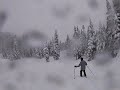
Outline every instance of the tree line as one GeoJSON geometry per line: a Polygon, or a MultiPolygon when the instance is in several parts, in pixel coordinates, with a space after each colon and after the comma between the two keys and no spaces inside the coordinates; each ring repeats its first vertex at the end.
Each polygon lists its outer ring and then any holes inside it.
{"type": "MultiPolygon", "coordinates": [[[[112,6],[109,2],[110,1],[106,0],[106,10],[107,8],[106,17],[106,24],[99,23],[99,28],[97,29],[96,30],[94,24],[90,18],[88,27],[85,27],[83,24],[81,28],[77,27],[79,26],[74,26],[73,31],[73,35],[71,38],[68,34],[65,41],[63,43],[59,38],[59,36],[57,31],[56,29],[53,38],[45,43],[43,46],[36,47],[32,47],[28,45],[29,44],[24,42],[26,41],[24,41],[27,35],[25,36],[19,37],[16,35],[9,32],[0,32],[0,53],[3,58],[13,60],[17,60],[23,58],[33,57],[38,58],[40,59],[45,58],[48,63],[49,61],[49,57],[53,57],[55,61],[56,60],[59,60],[61,54],[60,53],[62,50],[66,51],[66,55],[76,57],[77,60],[78,58],[78,56],[83,56],[87,57],[89,61],[94,59],[95,55],[101,53],[105,53],[103,52],[109,53],[112,57],[116,57],[120,47],[120,35],[115,33],[119,31],[119,30],[117,25],[115,12],[112,6]]],[[[7,15],[3,12],[1,12],[0,15],[0,29],[2,29],[1,27],[3,26],[5,19],[6,21],[7,15]]]]}

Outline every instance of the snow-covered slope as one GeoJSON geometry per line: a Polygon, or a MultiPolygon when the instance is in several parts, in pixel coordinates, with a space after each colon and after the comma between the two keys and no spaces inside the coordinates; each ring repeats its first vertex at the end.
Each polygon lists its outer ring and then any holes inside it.
{"type": "Polygon", "coordinates": [[[111,63],[107,65],[102,66],[97,64],[96,63],[95,61],[89,62],[88,63],[90,70],[88,68],[86,69],[87,75],[88,77],[86,78],[82,77],[84,78],[79,77],[79,68],[76,68],[75,72],[76,76],[76,79],[74,79],[74,65],[79,64],[79,62],[69,58],[62,57],[60,61],[54,61],[53,58],[50,58],[51,62],[47,63],[46,63],[44,59],[34,59],[34,58],[15,61],[3,60],[2,58],[0,61],[0,90],[120,90],[119,84],[120,82],[120,73],[119,68],[120,66],[119,57],[118,57],[111,63]],[[92,70],[92,74],[91,72],[92,70]]]}

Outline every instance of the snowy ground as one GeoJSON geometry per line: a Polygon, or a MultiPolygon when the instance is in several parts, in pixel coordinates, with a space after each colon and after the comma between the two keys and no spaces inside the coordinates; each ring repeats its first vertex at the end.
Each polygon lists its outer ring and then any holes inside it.
{"type": "Polygon", "coordinates": [[[84,78],[79,77],[79,68],[76,69],[76,79],[74,79],[74,75],[73,70],[74,72],[74,68],[73,66],[78,64],[80,62],[69,58],[65,58],[63,55],[60,61],[54,61],[51,57],[51,62],[47,63],[46,63],[44,59],[27,59],[15,61],[3,60],[2,58],[0,61],[0,90],[120,90],[120,84],[119,86],[120,80],[120,70],[118,70],[120,66],[120,62],[119,57],[115,57],[117,58],[111,63],[100,65],[96,64],[96,62],[95,61],[89,62],[87,62],[89,67],[92,71],[94,74],[94,76],[88,68],[86,70],[88,78],[84,78]]]}

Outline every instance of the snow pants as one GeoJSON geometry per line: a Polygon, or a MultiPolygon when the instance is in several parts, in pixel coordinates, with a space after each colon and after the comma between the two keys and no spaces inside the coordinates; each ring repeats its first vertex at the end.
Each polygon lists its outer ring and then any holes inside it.
{"type": "Polygon", "coordinates": [[[84,72],[84,76],[86,77],[86,71],[84,70],[80,70],[80,75],[82,78],[82,72],[84,72]]]}

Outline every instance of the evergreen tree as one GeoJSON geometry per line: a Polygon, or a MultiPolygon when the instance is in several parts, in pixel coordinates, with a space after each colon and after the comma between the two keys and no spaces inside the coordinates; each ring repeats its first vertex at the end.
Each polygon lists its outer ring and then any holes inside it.
{"type": "Polygon", "coordinates": [[[106,31],[106,40],[105,47],[106,51],[109,51],[112,55],[114,52],[114,45],[115,41],[116,41],[114,36],[113,35],[116,30],[115,16],[115,14],[108,0],[106,0],[107,14],[106,12],[107,18],[107,22],[106,26],[107,24],[106,31]]]}
{"type": "Polygon", "coordinates": [[[52,56],[53,54],[52,53],[54,49],[54,44],[52,40],[48,43],[48,45],[49,55],[52,56]]]}
{"type": "Polygon", "coordinates": [[[80,49],[79,50],[80,44],[80,31],[77,25],[77,27],[75,26],[74,26],[74,30],[73,39],[73,43],[72,41],[73,45],[73,50],[75,58],[76,56],[76,61],[78,58],[78,53],[80,49]]]}
{"type": "Polygon", "coordinates": [[[13,49],[12,47],[13,51],[12,49],[13,53],[12,54],[14,55],[13,59],[20,59],[21,55],[21,50],[20,52],[21,46],[21,44],[18,37],[15,35],[15,38],[14,36],[12,45],[13,49]]]}
{"type": "Polygon", "coordinates": [[[80,36],[80,32],[78,26],[76,28],[74,25],[74,30],[73,39],[77,40],[77,38],[78,40],[80,36]]]}
{"type": "Polygon", "coordinates": [[[61,51],[66,50],[66,47],[65,42],[61,42],[61,40],[59,44],[60,50],[61,51]]]}
{"type": "Polygon", "coordinates": [[[100,22],[99,25],[99,29],[96,34],[97,48],[97,53],[102,53],[104,51],[105,47],[105,39],[106,41],[105,30],[106,30],[104,24],[103,26],[100,22]]]}
{"type": "Polygon", "coordinates": [[[76,29],[77,27],[76,32],[74,30],[74,35],[72,35],[77,37],[78,38],[73,37],[73,41],[74,39],[73,43],[74,51],[73,49],[74,53],[75,58],[76,56],[76,60],[80,57],[78,56],[82,56],[86,54],[85,53],[87,46],[87,36],[85,30],[85,26],[83,25],[81,30],[81,32],[77,26],[76,29]]]}
{"type": "Polygon", "coordinates": [[[89,23],[87,34],[89,40],[91,37],[94,37],[95,31],[94,32],[94,27],[92,22],[90,18],[89,23]]]}
{"type": "Polygon", "coordinates": [[[92,60],[94,57],[96,51],[96,47],[95,34],[94,27],[92,22],[90,18],[90,22],[88,27],[87,36],[88,41],[87,39],[88,42],[87,55],[89,58],[89,60],[92,60]]]}
{"type": "Polygon", "coordinates": [[[120,0],[113,0],[113,4],[114,10],[116,14],[116,22],[115,23],[116,29],[115,29],[113,34],[115,39],[114,42],[114,49],[115,55],[117,53],[120,47],[120,0]]]}
{"type": "Polygon", "coordinates": [[[80,35],[80,40],[81,44],[80,47],[81,45],[81,49],[80,52],[81,50],[81,55],[84,55],[86,50],[88,49],[86,49],[87,47],[87,36],[85,30],[85,26],[83,24],[80,35]]]}
{"type": "Polygon", "coordinates": [[[66,49],[69,49],[71,46],[71,41],[69,37],[69,36],[68,34],[66,40],[65,45],[66,49]]]}
{"type": "Polygon", "coordinates": [[[2,33],[2,35],[3,35],[1,39],[2,41],[2,52],[1,52],[4,58],[8,59],[13,60],[19,59],[21,57],[20,54],[20,43],[17,42],[19,41],[18,38],[16,36],[10,33],[2,33]]]}
{"type": "Polygon", "coordinates": [[[68,34],[65,42],[65,47],[67,56],[72,56],[73,55],[72,44],[73,46],[72,41],[69,36],[68,34]]]}
{"type": "Polygon", "coordinates": [[[59,42],[57,30],[55,30],[54,39],[54,47],[53,56],[55,60],[58,60],[60,56],[60,51],[59,42]]]}
{"type": "Polygon", "coordinates": [[[49,50],[47,45],[44,49],[44,56],[46,60],[46,62],[49,62],[49,50]]]}

